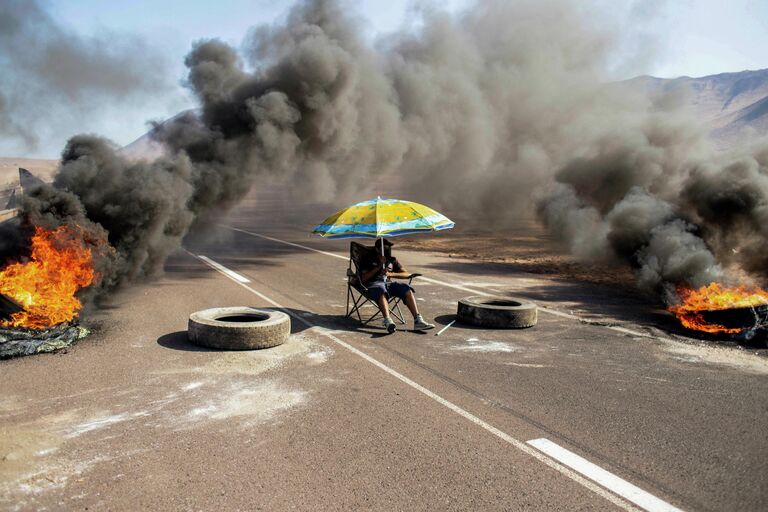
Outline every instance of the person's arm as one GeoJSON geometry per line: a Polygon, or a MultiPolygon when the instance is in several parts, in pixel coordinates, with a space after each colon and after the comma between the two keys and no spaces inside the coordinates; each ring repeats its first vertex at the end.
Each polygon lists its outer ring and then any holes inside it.
{"type": "Polygon", "coordinates": [[[366,283],[370,281],[375,277],[381,273],[384,265],[383,261],[378,261],[376,265],[369,270],[362,273],[361,276],[363,283],[366,283]]]}
{"type": "Polygon", "coordinates": [[[411,273],[406,270],[399,262],[397,259],[394,259],[393,272],[388,272],[387,276],[391,278],[407,279],[411,277],[411,273]]]}

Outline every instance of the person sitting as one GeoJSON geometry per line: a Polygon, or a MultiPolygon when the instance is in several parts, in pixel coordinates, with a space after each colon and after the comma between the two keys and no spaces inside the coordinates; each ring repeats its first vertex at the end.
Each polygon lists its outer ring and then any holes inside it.
{"type": "Polygon", "coordinates": [[[426,322],[418,310],[414,294],[414,289],[408,284],[390,280],[394,278],[408,279],[411,275],[391,253],[392,242],[379,238],[375,244],[375,256],[367,259],[363,264],[361,279],[367,290],[366,296],[377,304],[383,316],[383,325],[390,334],[396,330],[396,325],[390,316],[388,301],[390,296],[399,297],[407,306],[414,318],[414,330],[426,330],[434,328],[433,324],[426,322]],[[386,246],[382,252],[382,244],[386,246]]]}

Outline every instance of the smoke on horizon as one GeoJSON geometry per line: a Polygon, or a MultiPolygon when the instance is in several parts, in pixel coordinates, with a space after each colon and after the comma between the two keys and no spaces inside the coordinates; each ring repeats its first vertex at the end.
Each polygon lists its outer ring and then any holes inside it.
{"type": "Polygon", "coordinates": [[[300,197],[343,203],[367,190],[375,177],[390,174],[403,176],[415,199],[473,216],[486,225],[502,226],[536,209],[549,228],[581,258],[626,260],[636,268],[641,287],[664,292],[666,300],[674,300],[674,286],[681,283],[698,286],[733,275],[736,269],[764,279],[768,268],[768,147],[727,155],[713,154],[694,124],[666,104],[603,85],[621,36],[599,26],[576,0],[480,1],[460,16],[423,9],[419,26],[367,44],[357,21],[335,0],[299,1],[283,23],[252,29],[241,53],[216,39],[197,42],[187,57],[188,81],[202,108],[155,126],[153,137],[167,148],[168,155],[151,162],[126,160],[108,141],[91,136],[73,137],[66,146],[57,180],[31,197],[25,206],[32,220],[52,224],[73,221],[106,230],[116,251],[103,266],[107,285],[156,273],[200,216],[237,204],[257,178],[273,175],[292,182],[300,197]]]}
{"type": "Polygon", "coordinates": [[[0,5],[0,149],[6,154],[20,143],[30,152],[50,148],[49,141],[59,139],[74,119],[82,124],[95,121],[95,113],[114,113],[114,117],[125,117],[125,105],[145,104],[172,87],[174,81],[165,70],[169,68],[161,49],[151,47],[139,38],[116,33],[102,32],[94,36],[79,35],[60,23],[39,0],[1,0],[0,5]]]}

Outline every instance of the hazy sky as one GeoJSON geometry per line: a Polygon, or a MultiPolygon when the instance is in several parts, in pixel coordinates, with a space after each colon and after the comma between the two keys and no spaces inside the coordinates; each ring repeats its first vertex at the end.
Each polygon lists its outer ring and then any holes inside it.
{"type": "MultiPolygon", "coordinates": [[[[122,145],[128,143],[146,131],[144,123],[147,119],[162,119],[194,104],[180,83],[184,75],[183,59],[193,40],[216,37],[238,46],[250,26],[279,20],[293,4],[289,1],[263,0],[220,0],[216,2],[185,0],[136,0],[117,2],[98,0],[41,0],[41,7],[62,30],[86,39],[96,38],[107,41],[116,36],[124,36],[162,50],[163,68],[170,78],[166,87],[151,100],[126,101],[125,109],[118,106],[94,109],[78,108],[75,115],[61,110],[55,135],[42,135],[35,149],[23,141],[0,137],[0,156],[29,156],[55,158],[68,137],[81,131],[101,133],[122,145]]],[[[644,38],[634,44],[654,43],[655,50],[629,67],[619,69],[617,79],[639,74],[672,77],[681,75],[700,76],[722,72],[768,68],[768,0],[596,0],[607,13],[616,10],[639,12],[644,38]]],[[[415,4],[414,0],[363,0],[349,3],[357,6],[366,23],[365,31],[372,40],[378,34],[395,30],[407,19],[409,8],[415,4]]],[[[466,0],[443,0],[438,4],[458,11],[471,2],[466,0]]],[[[0,0],[0,9],[4,3],[20,0],[0,0]]],[[[603,17],[605,12],[596,12],[595,17],[603,17]]]]}

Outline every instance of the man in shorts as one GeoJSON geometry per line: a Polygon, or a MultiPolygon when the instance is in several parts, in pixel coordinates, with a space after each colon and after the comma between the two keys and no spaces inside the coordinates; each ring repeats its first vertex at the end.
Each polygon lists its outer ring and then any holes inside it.
{"type": "Polygon", "coordinates": [[[391,249],[392,243],[379,237],[375,244],[375,256],[364,261],[361,275],[362,281],[367,290],[367,297],[377,303],[383,316],[383,326],[390,334],[396,330],[396,325],[390,316],[388,301],[390,295],[400,298],[407,306],[414,318],[414,330],[426,330],[434,328],[433,324],[427,323],[418,311],[413,288],[404,282],[394,282],[391,278],[409,278],[411,274],[391,255],[391,249]],[[382,255],[382,243],[386,247],[382,255]]]}

